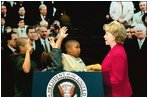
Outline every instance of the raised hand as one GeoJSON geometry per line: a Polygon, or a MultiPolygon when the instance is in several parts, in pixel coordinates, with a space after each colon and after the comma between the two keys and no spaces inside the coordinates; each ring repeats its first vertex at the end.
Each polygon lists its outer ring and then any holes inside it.
{"type": "Polygon", "coordinates": [[[26,48],[28,52],[31,52],[32,50],[32,48],[29,37],[26,42],[25,48],[26,48]]]}
{"type": "Polygon", "coordinates": [[[51,48],[55,48],[56,43],[55,42],[54,38],[52,37],[49,38],[49,44],[53,47],[51,48]]]}
{"type": "Polygon", "coordinates": [[[67,37],[68,34],[66,34],[67,30],[68,30],[67,27],[65,27],[65,26],[60,29],[60,34],[58,40],[56,42],[55,48],[60,48],[62,43],[63,39],[67,37]]]}
{"type": "Polygon", "coordinates": [[[60,36],[58,37],[65,38],[66,38],[68,34],[66,33],[68,29],[67,30],[67,26],[66,28],[65,26],[61,28],[60,31],[60,36]]]}

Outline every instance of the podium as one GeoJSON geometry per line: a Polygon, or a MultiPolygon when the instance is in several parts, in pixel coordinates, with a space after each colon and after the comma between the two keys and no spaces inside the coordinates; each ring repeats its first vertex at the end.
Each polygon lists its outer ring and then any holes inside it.
{"type": "Polygon", "coordinates": [[[33,75],[32,92],[32,97],[61,97],[62,95],[60,88],[61,89],[62,87],[62,91],[65,93],[63,95],[67,97],[70,96],[70,93],[73,92],[73,95],[71,96],[80,97],[103,97],[104,95],[103,83],[102,78],[102,72],[100,71],[96,72],[34,72],[33,75]],[[73,91],[72,89],[73,87],[73,91]],[[69,95],[68,93],[69,91],[69,95]]]}

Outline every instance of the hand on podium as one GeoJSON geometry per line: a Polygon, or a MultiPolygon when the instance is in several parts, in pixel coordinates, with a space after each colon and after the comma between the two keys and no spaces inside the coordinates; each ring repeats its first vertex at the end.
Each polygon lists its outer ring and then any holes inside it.
{"type": "Polygon", "coordinates": [[[100,71],[102,67],[101,66],[100,64],[91,64],[93,65],[88,65],[86,68],[87,72],[89,72],[100,71]]]}

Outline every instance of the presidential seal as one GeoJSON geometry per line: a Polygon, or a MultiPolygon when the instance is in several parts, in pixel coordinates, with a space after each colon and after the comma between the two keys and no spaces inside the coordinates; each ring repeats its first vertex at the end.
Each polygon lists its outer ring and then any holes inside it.
{"type": "Polygon", "coordinates": [[[52,77],[47,86],[46,93],[47,97],[87,97],[87,88],[84,81],[76,74],[71,72],[62,72],[60,73],[59,73],[52,77]]]}

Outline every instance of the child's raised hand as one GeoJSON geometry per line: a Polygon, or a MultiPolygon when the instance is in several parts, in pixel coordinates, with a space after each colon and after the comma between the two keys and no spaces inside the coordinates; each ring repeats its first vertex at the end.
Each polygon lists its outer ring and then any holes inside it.
{"type": "Polygon", "coordinates": [[[55,42],[53,37],[50,37],[49,40],[49,44],[53,47],[51,48],[55,48],[56,43],[55,42]]]}
{"type": "Polygon", "coordinates": [[[26,42],[26,45],[25,46],[27,51],[31,52],[32,51],[32,47],[30,43],[30,39],[28,38],[26,42]]]}
{"type": "Polygon", "coordinates": [[[66,28],[65,26],[61,28],[60,31],[60,36],[58,37],[65,38],[66,38],[68,34],[69,33],[66,33],[68,29],[67,30],[67,26],[66,28]]]}

